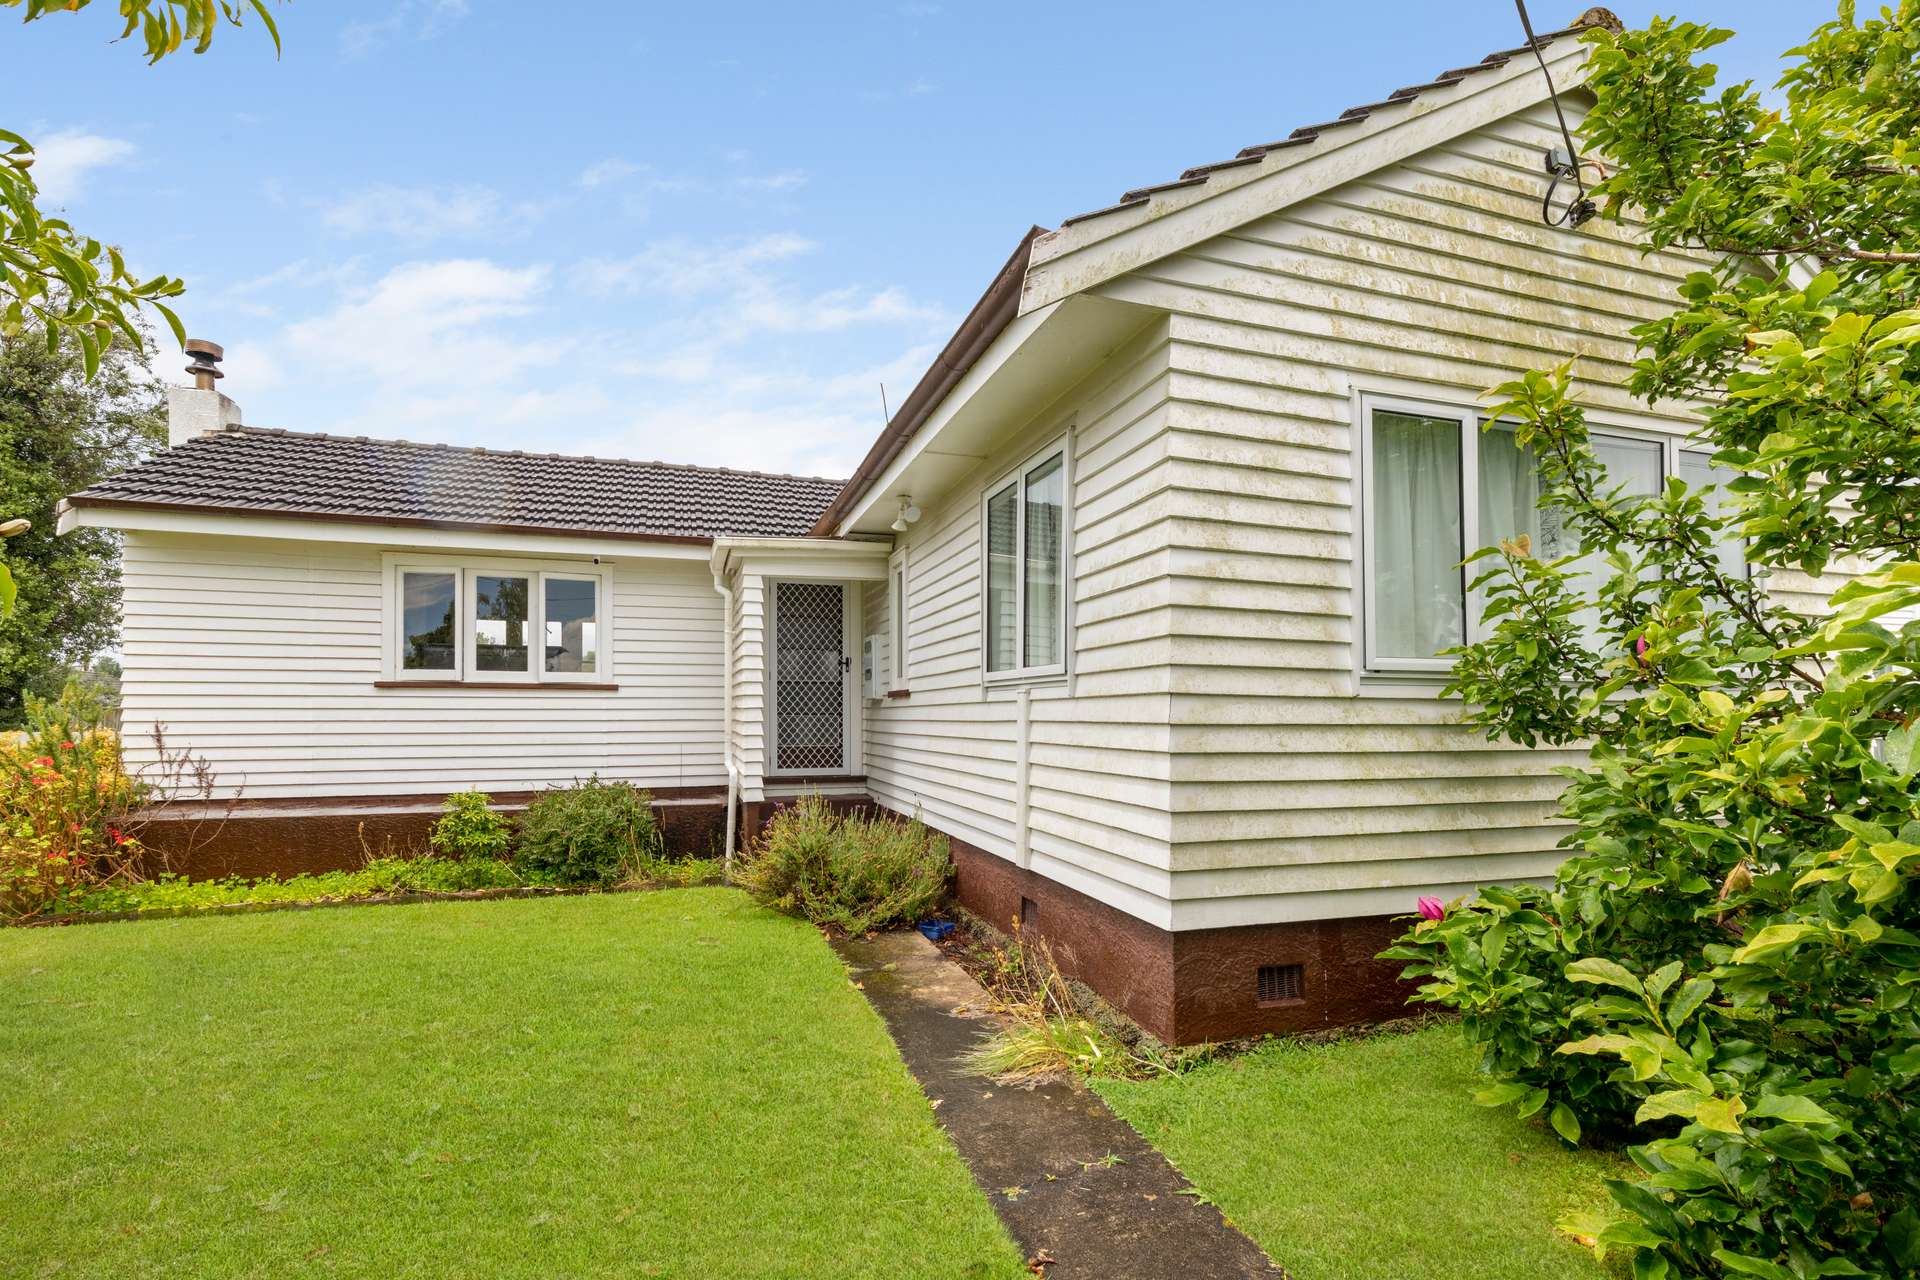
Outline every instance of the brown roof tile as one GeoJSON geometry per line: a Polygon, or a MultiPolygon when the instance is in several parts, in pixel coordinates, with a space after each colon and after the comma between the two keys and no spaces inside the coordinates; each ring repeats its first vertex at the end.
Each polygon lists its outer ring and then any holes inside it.
{"type": "Polygon", "coordinates": [[[190,440],[70,497],[73,506],[128,506],[471,528],[517,529],[640,538],[705,540],[717,536],[803,536],[843,485],[837,480],[648,462],[506,451],[238,427],[190,440]]]}

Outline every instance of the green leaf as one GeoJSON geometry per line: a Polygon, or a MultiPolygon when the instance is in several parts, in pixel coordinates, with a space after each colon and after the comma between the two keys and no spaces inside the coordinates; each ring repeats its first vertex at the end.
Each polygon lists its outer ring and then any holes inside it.
{"type": "Polygon", "coordinates": [[[1577,1145],[1580,1139],[1581,1127],[1574,1113],[1565,1102],[1555,1103],[1548,1120],[1556,1132],[1570,1144],[1577,1145]]]}
{"type": "Polygon", "coordinates": [[[1809,1098],[1800,1095],[1784,1094],[1763,1094],[1748,1114],[1754,1117],[1772,1118],[1798,1124],[1841,1124],[1837,1118],[1809,1098]]]}
{"type": "Polygon", "coordinates": [[[1738,1135],[1744,1133],[1738,1119],[1745,1109],[1743,1101],[1738,1096],[1729,1098],[1706,1098],[1697,1105],[1694,1112],[1694,1120],[1704,1127],[1715,1131],[1738,1135]]]}
{"type": "Polygon", "coordinates": [[[1616,986],[1629,991],[1636,995],[1644,995],[1642,982],[1623,966],[1614,961],[1599,957],[1589,957],[1574,962],[1566,967],[1565,975],[1569,980],[1616,986]]]}
{"type": "Polygon", "coordinates": [[[17,598],[17,588],[14,580],[6,565],[0,563],[0,620],[11,615],[17,598]]]}
{"type": "Polygon", "coordinates": [[[1766,926],[1753,935],[1744,946],[1735,951],[1732,958],[1735,963],[1750,963],[1771,958],[1791,948],[1806,938],[1824,933],[1819,926],[1803,923],[1786,923],[1766,926]]]}
{"type": "Polygon", "coordinates": [[[1633,1117],[1636,1123],[1672,1116],[1693,1116],[1698,1106],[1704,1099],[1702,1093],[1692,1089],[1677,1089],[1653,1094],[1643,1101],[1633,1117]]]}
{"type": "Polygon", "coordinates": [[[1517,1101],[1529,1093],[1529,1086],[1518,1082],[1509,1081],[1492,1085],[1477,1092],[1474,1096],[1475,1104],[1487,1107],[1498,1107],[1517,1101]]]}
{"type": "Polygon", "coordinates": [[[1704,978],[1694,978],[1681,985],[1668,1003],[1666,1013],[1667,1024],[1677,1032],[1714,990],[1714,981],[1704,978]]]}
{"type": "Polygon", "coordinates": [[[1763,1277],[1767,1280],[1799,1280],[1792,1271],[1774,1262],[1732,1252],[1725,1249],[1716,1249],[1712,1255],[1728,1270],[1739,1274],[1763,1277]]]}
{"type": "Polygon", "coordinates": [[[1651,1251],[1653,1246],[1664,1242],[1650,1232],[1646,1232],[1652,1243],[1633,1255],[1632,1273],[1634,1280],[1668,1280],[1671,1273],[1668,1259],[1661,1254],[1651,1251]]]}

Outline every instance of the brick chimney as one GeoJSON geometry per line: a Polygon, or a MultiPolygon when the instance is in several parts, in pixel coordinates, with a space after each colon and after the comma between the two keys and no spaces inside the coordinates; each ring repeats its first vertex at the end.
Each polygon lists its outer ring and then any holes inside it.
{"type": "Polygon", "coordinates": [[[183,348],[192,360],[185,371],[193,377],[193,387],[168,387],[168,426],[170,446],[177,446],[195,437],[214,433],[243,421],[240,406],[215,388],[216,381],[224,376],[218,366],[225,352],[218,344],[198,339],[188,339],[183,348]]]}

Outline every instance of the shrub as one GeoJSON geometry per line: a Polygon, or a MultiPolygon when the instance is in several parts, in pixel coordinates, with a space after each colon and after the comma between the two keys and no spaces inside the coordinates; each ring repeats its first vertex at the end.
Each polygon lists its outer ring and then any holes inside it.
{"type": "Polygon", "coordinates": [[[1920,0],[1900,0],[1861,20],[1850,1],[1794,53],[1773,102],[1747,84],[1724,86],[1703,55],[1730,33],[1659,19],[1640,32],[1590,32],[1588,141],[1610,166],[1592,192],[1612,215],[1629,209],[1652,246],[1704,247],[1714,256],[1680,286],[1680,307],[1635,329],[1642,351],[1628,385],[1637,398],[1705,406],[1694,442],[1729,479],[1713,494],[1678,479],[1642,498],[1616,486],[1594,451],[1567,370],[1524,373],[1487,412],[1539,460],[1542,508],[1577,542],[1576,554],[1542,562],[1519,537],[1476,555],[1486,628],[1457,654],[1451,685],[1471,720],[1510,742],[1590,745],[1586,767],[1564,770],[1573,850],[1547,892],[1490,890],[1414,927],[1397,948],[1429,999],[1459,1007],[1498,1081],[1482,1098],[1541,1109],[1568,1141],[1625,1119],[1639,1176],[1609,1183],[1618,1216],[1575,1226],[1603,1248],[1631,1248],[1635,1280],[1920,1276],[1920,621],[1920,434],[1920,311],[1912,306],[1920,220],[1907,153],[1920,118],[1920,0]],[[1862,574],[1818,610],[1794,611],[1789,592],[1828,570],[1862,574]],[[1755,272],[1766,261],[1807,263],[1807,272],[1755,272]]]}
{"type": "Polygon", "coordinates": [[[506,819],[490,808],[487,794],[478,790],[450,794],[445,801],[444,814],[436,823],[431,834],[431,844],[435,852],[446,858],[504,860],[511,846],[512,830],[506,819]]]}
{"type": "Polygon", "coordinates": [[[129,817],[144,802],[150,789],[122,769],[118,736],[98,724],[99,707],[90,705],[77,685],[70,684],[60,699],[46,701],[27,695],[27,731],[0,737],[0,917],[17,918],[39,913],[56,897],[74,887],[134,879],[141,849],[129,817]]]}
{"type": "Polygon", "coordinates": [[[547,791],[534,800],[521,819],[515,865],[532,883],[563,885],[605,885],[642,877],[647,867],[660,856],[661,841],[649,794],[624,783],[606,783],[593,778],[566,788],[547,791]]]}
{"type": "Polygon", "coordinates": [[[887,815],[839,815],[819,795],[809,795],[777,813],[754,845],[736,861],[735,880],[759,900],[773,908],[857,934],[896,924],[909,924],[930,914],[943,897],[951,871],[950,847],[945,837],[928,831],[919,821],[904,822],[887,815]]]}

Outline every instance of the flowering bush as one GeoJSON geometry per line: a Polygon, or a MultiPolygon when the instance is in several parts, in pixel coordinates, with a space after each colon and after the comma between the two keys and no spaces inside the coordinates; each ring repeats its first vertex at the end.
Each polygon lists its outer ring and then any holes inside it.
{"type": "Polygon", "coordinates": [[[132,878],[141,847],[128,816],[145,800],[146,787],[121,767],[118,737],[109,729],[62,724],[46,703],[29,700],[29,731],[0,739],[0,918],[36,914],[57,896],[76,886],[132,878]],[[55,727],[74,736],[55,736],[46,730],[55,727]]]}
{"type": "Polygon", "coordinates": [[[1573,850],[1549,889],[1490,889],[1417,922],[1393,952],[1423,984],[1421,998],[1456,1007],[1496,1081],[1481,1100],[1546,1112],[1568,1142],[1616,1125],[1630,1131],[1636,1176],[1609,1181],[1615,1214],[1568,1225],[1600,1248],[1631,1251],[1634,1280],[1920,1276],[1920,625],[1920,538],[1920,311],[1913,304],[1920,240],[1913,139],[1920,134],[1920,0],[1901,0],[1860,22],[1850,4],[1796,51],[1774,104],[1746,85],[1722,87],[1701,55],[1729,34],[1662,20],[1641,31],[1591,33],[1589,141],[1612,165],[1596,190],[1612,214],[1631,209],[1654,245],[1709,249],[1719,260],[1684,282],[1680,308],[1635,330],[1644,352],[1630,387],[1642,399],[1707,405],[1700,440],[1731,480],[1715,495],[1675,479],[1658,495],[1634,499],[1609,484],[1563,370],[1523,375],[1492,410],[1541,461],[1542,499],[1578,538],[1578,555],[1544,563],[1516,538],[1480,554],[1488,634],[1458,652],[1451,688],[1488,732],[1516,743],[1590,744],[1586,767],[1562,769],[1573,850]],[[1816,617],[1796,613],[1768,586],[1771,575],[1832,569],[1861,573],[1816,617]]]}

